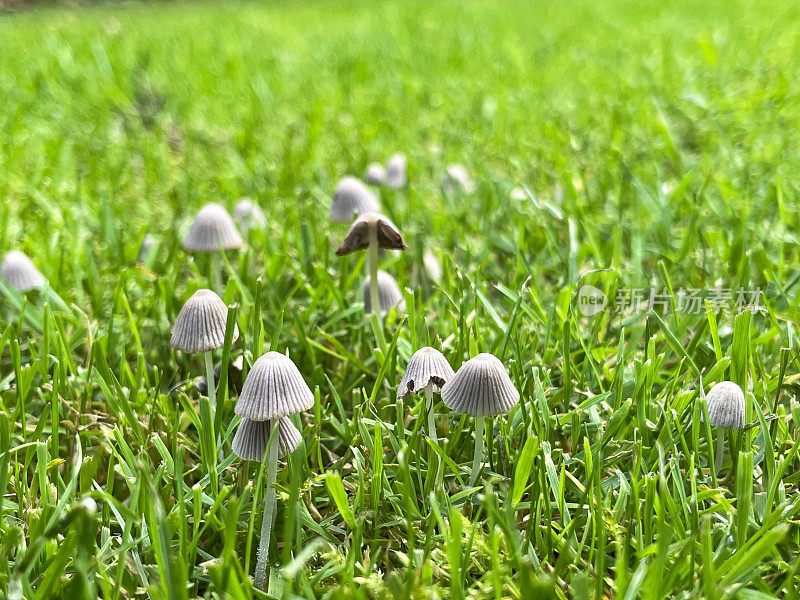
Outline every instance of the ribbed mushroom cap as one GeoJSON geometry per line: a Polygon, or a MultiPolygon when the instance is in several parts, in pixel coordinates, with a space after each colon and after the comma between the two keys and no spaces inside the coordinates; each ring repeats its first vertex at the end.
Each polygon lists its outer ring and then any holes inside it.
{"type": "MultiPolygon", "coordinates": [[[[403,312],[405,309],[405,301],[401,291],[396,281],[389,273],[379,270],[377,273],[378,289],[380,308],[382,314],[386,313],[393,307],[397,307],[398,312],[403,312]]],[[[370,292],[370,287],[371,277],[368,276],[363,283],[362,289],[364,300],[365,310],[368,314],[372,312],[370,292]]]]}
{"type": "Polygon", "coordinates": [[[457,191],[468,193],[474,192],[474,184],[464,166],[459,164],[448,165],[443,180],[443,185],[446,191],[451,194],[457,191]]]}
{"type": "Polygon", "coordinates": [[[248,374],[243,388],[235,407],[235,414],[252,420],[261,421],[283,417],[311,408],[314,404],[314,396],[293,361],[281,353],[271,351],[261,356],[254,364],[248,374]]]}
{"type": "Polygon", "coordinates": [[[424,388],[430,383],[434,384],[435,388],[440,389],[448,380],[454,376],[454,371],[445,357],[437,350],[431,347],[423,347],[414,353],[410,359],[405,373],[397,389],[397,398],[403,398],[410,394],[415,393],[424,388]]]}
{"type": "MultiPolygon", "coordinates": [[[[213,291],[206,289],[200,289],[192,295],[182,308],[178,315],[172,328],[172,333],[170,343],[173,348],[189,353],[201,353],[222,347],[224,343],[228,310],[223,300],[213,291]]],[[[234,326],[233,341],[238,338],[238,327],[234,326]]]]}
{"type": "MultiPolygon", "coordinates": [[[[260,461],[264,460],[271,431],[271,425],[274,421],[255,421],[245,418],[239,423],[232,445],[233,452],[242,459],[250,461],[260,461]]],[[[301,434],[288,418],[284,417],[278,420],[278,438],[272,442],[278,444],[278,458],[282,458],[297,448],[301,440],[301,434]]]]}
{"type": "Polygon", "coordinates": [[[361,215],[371,212],[376,212],[380,210],[380,205],[375,195],[357,178],[350,176],[346,176],[341,179],[334,192],[330,212],[330,217],[332,221],[346,223],[352,221],[357,215],[361,215]]]}
{"type": "Polygon", "coordinates": [[[732,381],[723,381],[713,386],[706,396],[710,425],[727,429],[742,429],[745,424],[745,398],[741,387],[732,381]]]}
{"type": "Polygon", "coordinates": [[[368,184],[375,185],[380,185],[384,183],[386,178],[386,169],[379,163],[370,163],[365,172],[365,180],[368,184]]]}
{"type": "Polygon", "coordinates": [[[378,213],[372,212],[360,216],[354,221],[340,246],[336,251],[336,255],[340,256],[352,253],[359,250],[368,248],[369,244],[370,230],[376,229],[379,248],[406,250],[407,246],[402,235],[394,224],[386,217],[378,213]]]}
{"type": "Polygon", "coordinates": [[[482,353],[465,362],[455,374],[442,388],[441,396],[446,406],[455,412],[480,417],[505,413],[519,401],[519,393],[511,381],[504,366],[498,358],[488,353],[482,353]]]}
{"type": "Polygon", "coordinates": [[[401,153],[396,153],[389,158],[386,167],[386,183],[389,187],[396,188],[400,188],[406,185],[407,179],[407,163],[405,155],[401,153]]]}
{"type": "Polygon", "coordinates": [[[266,225],[266,218],[262,209],[257,203],[248,198],[243,198],[238,202],[234,208],[234,219],[238,224],[242,231],[246,232],[251,229],[263,229],[266,225]]]}
{"type": "Polygon", "coordinates": [[[189,232],[182,244],[185,249],[191,252],[214,252],[242,247],[244,242],[231,217],[222,205],[214,203],[208,203],[197,214],[192,224],[189,232]]]}
{"type": "Polygon", "coordinates": [[[24,292],[44,286],[47,280],[35,266],[28,256],[19,251],[13,250],[6,254],[0,266],[0,275],[14,288],[18,291],[24,292]]]}

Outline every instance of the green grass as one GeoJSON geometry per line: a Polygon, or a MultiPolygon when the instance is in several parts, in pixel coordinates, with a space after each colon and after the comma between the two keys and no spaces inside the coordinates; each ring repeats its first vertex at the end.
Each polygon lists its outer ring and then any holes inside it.
{"type": "Polygon", "coordinates": [[[491,2],[299,2],[38,8],[0,17],[0,250],[21,249],[30,255],[70,310],[4,289],[0,298],[0,595],[12,598],[264,598],[251,584],[266,472],[231,455],[234,396],[218,405],[224,459],[202,449],[198,391],[172,385],[203,374],[202,360],[170,349],[169,328],[186,298],[208,283],[208,260],[187,256],[179,246],[191,215],[205,202],[254,197],[268,214],[267,230],[250,234],[248,251],[232,253],[225,302],[234,303],[241,337],[231,352],[250,364],[266,350],[288,351],[318,398],[314,409],[295,418],[305,441],[281,467],[271,595],[284,598],[617,598],[796,599],[800,593],[798,459],[800,219],[800,9],[794,2],[681,2],[643,6],[634,2],[513,3],[501,11],[491,2]],[[400,149],[409,156],[409,191],[380,191],[385,212],[403,231],[410,249],[381,263],[406,288],[408,315],[389,318],[379,344],[360,305],[365,253],[337,259],[333,253],[347,228],[329,223],[326,209],[336,180],[400,149]],[[502,359],[523,399],[506,417],[494,418],[480,490],[465,488],[472,457],[474,420],[459,418],[437,403],[439,448],[427,440],[422,396],[395,401],[395,389],[411,352],[428,343],[442,349],[454,367],[483,350],[502,359]],[[597,285],[613,300],[621,288],[655,288],[677,303],[681,288],[763,289],[765,309],[751,316],[707,308],[698,314],[580,316],[574,301],[583,284],[597,285]],[[733,434],[720,479],[713,474],[713,431],[702,420],[702,389],[729,378],[747,389],[747,430],[733,434]],[[478,187],[472,196],[446,196],[439,181],[449,162],[465,163],[478,187]],[[426,280],[420,264],[425,248],[440,256],[445,274],[440,286],[426,280]],[[144,267],[135,258],[147,233],[160,238],[160,249],[144,267]],[[442,486],[427,467],[434,454],[444,457],[442,486]]]}

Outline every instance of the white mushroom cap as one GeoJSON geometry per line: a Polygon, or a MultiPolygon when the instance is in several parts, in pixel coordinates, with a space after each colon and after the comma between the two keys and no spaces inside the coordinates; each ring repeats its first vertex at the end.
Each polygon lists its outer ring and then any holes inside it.
{"type": "Polygon", "coordinates": [[[377,234],[377,240],[380,248],[405,250],[407,246],[403,237],[398,228],[386,217],[378,213],[372,212],[360,216],[354,221],[340,246],[336,251],[337,256],[349,254],[359,250],[369,248],[370,231],[374,229],[377,234]]]}
{"type": "MultiPolygon", "coordinates": [[[[393,307],[397,307],[398,312],[405,312],[405,301],[401,291],[395,279],[387,272],[379,270],[377,274],[379,301],[381,314],[385,314],[393,307]]],[[[368,276],[365,280],[362,288],[364,300],[365,310],[368,314],[372,312],[370,292],[370,287],[371,277],[368,276]]]]}
{"type": "Polygon", "coordinates": [[[465,167],[459,164],[452,164],[447,167],[442,183],[447,193],[452,194],[458,192],[470,193],[474,191],[474,183],[471,179],[465,167]]]}
{"type": "Polygon", "coordinates": [[[266,218],[262,209],[257,203],[248,198],[243,198],[235,205],[233,215],[240,228],[245,232],[251,229],[263,229],[266,225],[266,218]]]}
{"type": "Polygon", "coordinates": [[[442,265],[438,257],[431,250],[426,249],[423,254],[423,266],[429,278],[436,283],[440,283],[443,276],[443,270],[442,265]]]}
{"type": "Polygon", "coordinates": [[[501,361],[492,354],[482,353],[465,362],[452,378],[442,387],[441,396],[446,406],[455,412],[480,417],[505,413],[519,401],[519,393],[511,381],[501,361]]]}
{"type": "Polygon", "coordinates": [[[235,414],[252,420],[263,421],[282,417],[309,409],[314,406],[314,396],[293,361],[283,354],[272,351],[261,356],[254,364],[248,374],[243,388],[235,407],[235,414]]]}
{"type": "Polygon", "coordinates": [[[440,389],[448,380],[454,376],[454,371],[445,357],[437,350],[431,347],[423,347],[414,353],[410,359],[405,373],[397,389],[397,397],[401,398],[425,388],[429,383],[433,383],[436,389],[440,389]]]}
{"type": "Polygon", "coordinates": [[[330,217],[332,221],[346,223],[352,221],[356,216],[380,210],[380,205],[375,195],[357,178],[350,176],[346,176],[341,179],[334,192],[330,212],[330,217]]]}
{"type": "Polygon", "coordinates": [[[183,242],[183,247],[189,252],[216,252],[223,250],[235,249],[243,246],[244,242],[231,217],[222,205],[214,203],[208,203],[197,214],[186,237],[183,242]]]}
{"type": "MultiPolygon", "coordinates": [[[[275,421],[255,421],[245,418],[239,423],[232,445],[233,452],[242,459],[250,461],[260,461],[264,460],[272,429],[271,425],[275,421]]],[[[272,441],[278,444],[278,458],[283,458],[289,453],[296,449],[302,439],[299,431],[286,416],[278,420],[278,437],[272,441]]]]}
{"type": "MultiPolygon", "coordinates": [[[[209,351],[223,346],[225,339],[226,324],[228,313],[228,309],[223,300],[213,291],[206,289],[200,289],[192,295],[182,308],[177,317],[173,326],[170,343],[173,348],[189,353],[200,353],[209,351]]],[[[238,327],[234,326],[233,341],[238,338],[238,327]]]]}
{"type": "Polygon", "coordinates": [[[386,167],[386,184],[392,188],[401,188],[406,185],[407,179],[407,163],[405,155],[401,153],[396,153],[389,158],[386,167]]]}
{"type": "Polygon", "coordinates": [[[36,288],[43,287],[46,283],[46,279],[42,274],[35,266],[28,256],[19,251],[13,250],[6,254],[0,266],[0,274],[12,287],[21,292],[26,292],[36,288]]]}
{"type": "Polygon", "coordinates": [[[370,163],[366,169],[364,177],[366,182],[372,185],[380,185],[384,183],[386,178],[386,169],[379,163],[370,163]]]}
{"type": "Polygon", "coordinates": [[[742,429],[745,425],[745,396],[740,386],[730,381],[723,381],[713,386],[706,396],[710,425],[727,429],[742,429]]]}

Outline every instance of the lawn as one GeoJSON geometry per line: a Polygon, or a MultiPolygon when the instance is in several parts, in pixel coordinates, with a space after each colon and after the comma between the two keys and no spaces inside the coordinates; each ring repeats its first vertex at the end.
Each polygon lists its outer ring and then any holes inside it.
{"type": "Polygon", "coordinates": [[[0,283],[0,598],[82,598],[529,599],[800,598],[800,463],[798,437],[800,374],[800,6],[795,2],[466,2],[305,1],[39,6],[0,15],[0,252],[24,251],[50,283],[25,295],[0,283]],[[173,349],[170,331],[183,304],[200,288],[216,287],[219,267],[231,344],[211,356],[220,365],[241,357],[245,373],[268,350],[289,355],[313,394],[313,406],[290,417],[303,440],[277,467],[277,507],[266,595],[252,583],[269,468],[232,453],[239,385],[233,368],[222,368],[214,417],[197,379],[206,372],[203,357],[173,349]],[[368,272],[368,252],[335,255],[349,228],[328,218],[336,183],[400,151],[408,158],[408,187],[372,189],[408,247],[379,258],[401,287],[406,307],[382,317],[365,315],[362,283],[368,272]],[[425,394],[396,395],[411,354],[425,345],[440,350],[454,369],[482,351],[498,356],[521,397],[510,411],[481,421],[454,413],[435,395],[430,435],[425,394]],[[218,258],[185,252],[181,244],[197,211],[210,201],[232,209],[245,196],[262,206],[267,225],[245,232],[246,247],[218,258]],[[744,388],[746,426],[724,437],[708,416],[706,393],[724,379],[744,388]],[[442,176],[454,162],[465,166],[475,189],[447,189],[442,176]],[[469,482],[478,425],[485,426],[485,456],[474,487],[469,482]],[[426,253],[439,259],[441,278],[424,267],[426,253]],[[155,250],[140,258],[145,235],[155,250]],[[714,456],[724,439],[720,470],[714,456]]]}

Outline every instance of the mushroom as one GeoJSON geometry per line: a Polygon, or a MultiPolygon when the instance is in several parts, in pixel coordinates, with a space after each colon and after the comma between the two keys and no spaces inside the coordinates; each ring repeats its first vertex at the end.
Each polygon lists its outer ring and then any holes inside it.
{"type": "MultiPolygon", "coordinates": [[[[425,408],[427,415],[427,421],[429,436],[438,446],[438,439],[435,424],[433,406],[433,396],[434,392],[440,391],[447,381],[454,376],[454,371],[442,353],[431,347],[423,347],[415,352],[410,359],[404,375],[397,389],[397,398],[400,399],[425,389],[425,408]]],[[[441,472],[441,464],[437,474],[441,472]]]]}
{"type": "Polygon", "coordinates": [[[262,209],[257,203],[248,198],[243,198],[235,205],[233,216],[236,221],[243,232],[247,233],[251,229],[263,229],[266,225],[266,218],[262,209]]]}
{"type": "Polygon", "coordinates": [[[355,220],[340,246],[336,251],[336,256],[342,256],[365,248],[369,248],[369,285],[371,306],[381,306],[378,287],[379,281],[377,273],[379,248],[405,250],[407,246],[403,237],[395,225],[387,218],[381,214],[372,212],[362,215],[355,220]]]}
{"type": "Polygon", "coordinates": [[[442,265],[439,259],[435,253],[429,249],[426,249],[423,254],[423,265],[426,273],[430,280],[436,283],[441,283],[443,272],[442,265]]]}
{"type": "Polygon", "coordinates": [[[137,256],[137,261],[143,264],[147,263],[151,255],[159,243],[156,237],[150,234],[146,234],[142,240],[137,256]]]}
{"type": "MultiPolygon", "coordinates": [[[[243,460],[260,462],[264,460],[274,421],[256,421],[244,418],[239,425],[232,444],[233,452],[243,460]]],[[[278,447],[277,458],[281,459],[298,447],[302,438],[299,431],[292,423],[288,417],[278,418],[278,447]]]]}
{"type": "Polygon", "coordinates": [[[452,164],[447,167],[446,172],[442,180],[442,184],[445,190],[449,194],[453,194],[457,192],[462,192],[468,194],[473,192],[475,187],[465,167],[459,164],[452,164]]]}
{"type": "Polygon", "coordinates": [[[330,212],[331,221],[346,223],[352,221],[356,216],[380,210],[380,205],[375,195],[357,178],[350,176],[346,176],[341,179],[334,192],[330,212]]]}
{"type": "MultiPolygon", "coordinates": [[[[387,272],[380,270],[377,272],[378,302],[379,310],[381,315],[388,313],[391,308],[396,307],[399,312],[405,311],[405,301],[396,280],[387,272]]],[[[372,279],[368,275],[363,284],[362,289],[364,300],[365,310],[368,314],[374,312],[372,300],[370,296],[371,284],[372,279]]]]}
{"type": "Polygon", "coordinates": [[[742,429],[745,425],[745,396],[740,386],[730,381],[722,381],[713,386],[706,397],[710,425],[720,428],[715,457],[715,472],[719,473],[723,463],[725,430],[730,429],[742,429]]]}
{"type": "Polygon", "coordinates": [[[366,169],[364,177],[366,182],[372,185],[382,185],[386,179],[386,169],[379,163],[370,163],[366,169]]]}
{"type": "Polygon", "coordinates": [[[283,428],[279,421],[289,415],[310,409],[314,404],[314,396],[294,363],[286,356],[277,352],[271,351],[261,356],[254,364],[248,374],[235,408],[236,414],[244,418],[241,425],[251,428],[246,421],[269,422],[269,427],[279,422],[278,432],[279,436],[278,443],[269,443],[269,449],[267,453],[267,486],[265,492],[265,503],[255,575],[255,584],[259,589],[266,590],[267,563],[271,534],[277,499],[275,489],[281,432],[283,428]]]}
{"type": "Polygon", "coordinates": [[[488,353],[481,353],[465,362],[452,378],[442,387],[441,396],[445,405],[453,411],[475,417],[476,421],[474,458],[469,485],[473,485],[477,479],[484,453],[484,421],[486,416],[493,416],[508,412],[519,401],[519,394],[502,363],[497,357],[488,353]]]}
{"type": "Polygon", "coordinates": [[[195,217],[190,229],[182,244],[185,250],[194,253],[212,253],[211,266],[211,279],[218,293],[223,292],[219,262],[213,257],[218,253],[227,250],[242,248],[244,242],[231,217],[222,205],[210,203],[202,207],[195,217]]]}
{"type": "Polygon", "coordinates": [[[404,187],[407,182],[407,162],[404,153],[396,153],[387,160],[385,181],[388,186],[396,189],[404,187]]]}
{"type": "Polygon", "coordinates": [[[20,292],[27,292],[31,290],[44,287],[48,281],[36,267],[28,256],[20,251],[12,250],[6,254],[0,266],[0,275],[4,279],[15,289],[20,292]]]}

